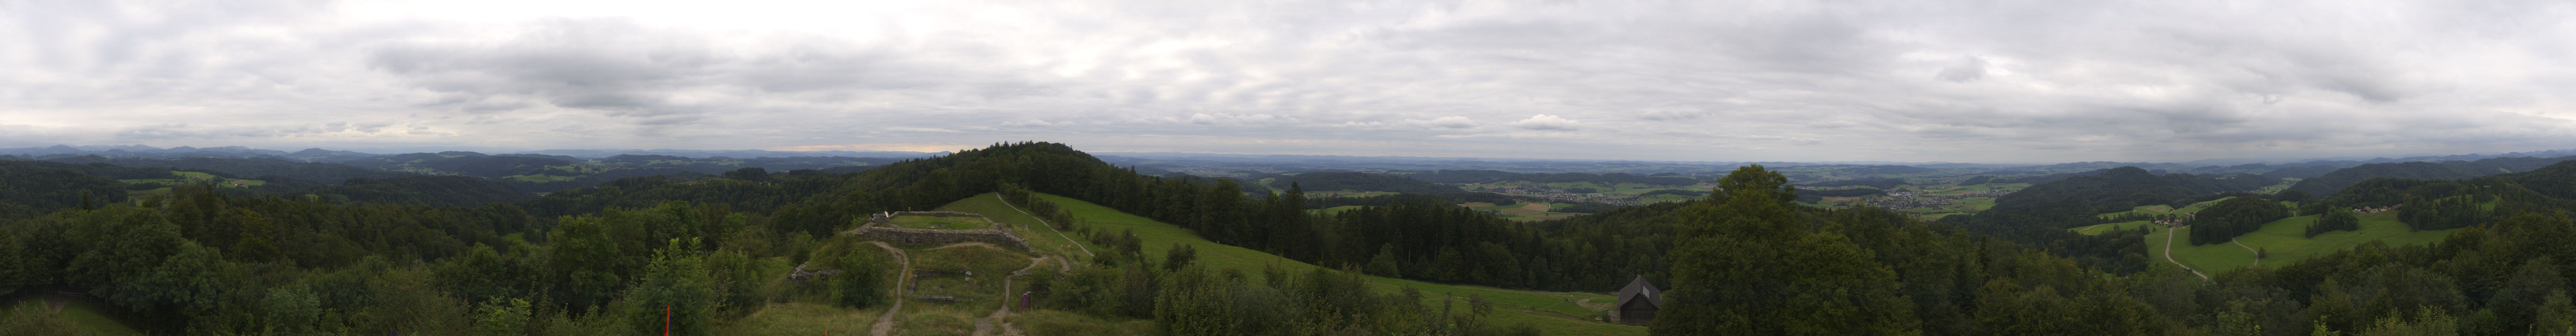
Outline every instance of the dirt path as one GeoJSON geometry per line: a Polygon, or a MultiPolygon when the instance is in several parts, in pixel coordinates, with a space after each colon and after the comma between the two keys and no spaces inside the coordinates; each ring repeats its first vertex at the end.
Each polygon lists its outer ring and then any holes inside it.
{"type": "Polygon", "coordinates": [[[1018,300],[1012,289],[1012,279],[1027,274],[1029,270],[1036,269],[1053,256],[1042,256],[1031,259],[1031,264],[1004,277],[1004,289],[1000,307],[986,317],[977,319],[975,323],[976,329],[972,335],[979,336],[993,335],[997,328],[1001,335],[1017,336],[1022,334],[1017,328],[1007,322],[1006,318],[1012,315],[1011,308],[1017,304],[1018,300]]]}
{"type": "Polygon", "coordinates": [[[2246,249],[2250,252],[2255,252],[2256,256],[2252,265],[2248,266],[2259,266],[2260,261],[2262,257],[2262,251],[2260,251],[2242,244],[2234,240],[2230,240],[2231,243],[2246,249]]]}
{"type": "Polygon", "coordinates": [[[2177,261],[2172,257],[2171,253],[2173,237],[2179,228],[2174,228],[2166,230],[2165,234],[2168,238],[2164,248],[2164,257],[2170,262],[2182,267],[2205,280],[2211,279],[2201,272],[2177,261]]]}
{"type": "Polygon", "coordinates": [[[1042,218],[1018,208],[1014,205],[1010,204],[1006,199],[1002,199],[1000,195],[996,193],[996,198],[1009,207],[1028,216],[1034,220],[1038,221],[1043,225],[1040,225],[1057,234],[1068,242],[1075,245],[1088,255],[1095,256],[1097,255],[1089,250],[1078,240],[1074,239],[1060,231],[1052,228],[1052,224],[1047,222],[1042,218]]]}
{"type": "Polygon", "coordinates": [[[902,265],[901,270],[898,274],[898,282],[894,285],[898,292],[894,297],[894,303],[871,327],[870,335],[877,336],[887,336],[893,331],[893,320],[902,310],[903,302],[906,296],[900,290],[911,277],[912,269],[909,264],[908,254],[901,250],[883,242],[870,241],[870,243],[886,250],[894,255],[896,260],[902,265]]]}

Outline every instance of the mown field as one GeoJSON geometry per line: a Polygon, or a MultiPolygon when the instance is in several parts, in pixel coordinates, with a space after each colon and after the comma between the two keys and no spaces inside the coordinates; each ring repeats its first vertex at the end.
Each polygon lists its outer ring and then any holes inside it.
{"type": "Polygon", "coordinates": [[[1549,210],[1559,209],[1572,206],[1574,204],[1558,203],[1524,202],[1505,205],[1496,205],[1492,203],[1480,202],[1472,202],[1459,205],[1477,210],[1493,212],[1503,218],[1516,221],[1527,221],[1561,219],[1581,215],[1577,213],[1554,212],[1549,210]]]}
{"type": "MultiPolygon", "coordinates": [[[[2393,246],[2430,244],[2459,229],[2416,231],[2397,220],[2395,211],[2361,215],[2360,230],[2331,232],[2312,237],[2303,237],[2306,226],[2319,216],[2299,216],[2268,223],[2257,231],[2240,237],[2229,243],[2192,246],[2182,237],[2172,237],[2172,256],[2177,262],[2212,275],[2247,267],[2261,267],[2290,264],[2311,257],[2348,249],[2372,241],[2380,241],[2393,246]],[[2256,257],[2258,250],[2267,253],[2258,261],[2256,257]]],[[[2094,234],[2107,231],[2106,227],[2148,227],[2157,230],[2146,237],[2150,244],[2150,259],[2161,261],[2167,234],[2189,234],[2189,227],[2170,230],[2143,222],[2129,222],[2075,229],[2081,233],[2094,234]]]]}
{"type": "MultiPolygon", "coordinates": [[[[1486,319],[1494,325],[1503,326],[1526,323],[1536,326],[1548,335],[1644,335],[1646,328],[1595,322],[1584,319],[1608,308],[1611,296],[1607,294],[1578,292],[1565,293],[1503,289],[1487,287],[1441,284],[1368,276],[1376,290],[1392,293],[1403,287],[1413,287],[1428,293],[1455,293],[1459,304],[1470,294],[1480,294],[1504,306],[1486,319]]],[[[1252,250],[1210,242],[1185,229],[1079,200],[1051,195],[1036,195],[1061,205],[1087,225],[1108,232],[1132,230],[1144,241],[1142,246],[1146,255],[1162,255],[1175,244],[1188,244],[1196,250],[1198,262],[1213,268],[1236,268],[1258,281],[1263,267],[1279,267],[1291,272],[1303,272],[1316,266],[1252,250]]],[[[1082,320],[1077,314],[1030,314],[1031,319],[1082,320]]],[[[1020,324],[1023,330],[1034,335],[1049,333],[1030,324],[1020,324]]]]}

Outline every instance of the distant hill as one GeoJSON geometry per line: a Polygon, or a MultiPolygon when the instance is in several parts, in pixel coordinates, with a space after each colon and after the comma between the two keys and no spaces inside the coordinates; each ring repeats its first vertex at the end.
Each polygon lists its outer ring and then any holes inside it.
{"type": "Polygon", "coordinates": [[[506,184],[480,178],[461,176],[414,176],[408,177],[377,179],[351,179],[342,184],[311,189],[304,192],[344,202],[423,204],[437,206],[474,206],[486,203],[517,203],[534,199],[537,195],[519,190],[506,184]]]}
{"type": "MultiPolygon", "coordinates": [[[[335,163],[302,162],[276,158],[243,158],[193,157],[166,159],[136,158],[110,158],[95,156],[81,156],[51,159],[47,161],[74,163],[102,163],[128,167],[167,167],[174,170],[202,171],[234,175],[229,177],[246,177],[273,176],[324,183],[339,183],[350,178],[391,178],[421,175],[413,173],[388,171],[335,163]]],[[[155,178],[151,177],[119,177],[124,178],[155,178]]]]}
{"type": "Polygon", "coordinates": [[[586,158],[602,158],[620,155],[661,155],[694,158],[729,157],[832,157],[912,158],[945,155],[950,152],[868,151],[781,151],[759,150],[687,150],[665,149],[554,149],[522,152],[517,153],[567,156],[586,158]]]}
{"type": "MultiPolygon", "coordinates": [[[[118,203],[125,201],[124,185],[114,179],[85,173],[81,170],[102,170],[109,167],[93,167],[64,163],[36,161],[0,161],[0,201],[0,219],[24,218],[73,207],[83,203],[82,194],[89,194],[94,205],[118,203]]],[[[168,171],[159,171],[165,177],[168,171]]]]}
{"type": "Polygon", "coordinates": [[[1412,173],[1404,176],[1425,181],[1440,183],[1481,183],[1521,181],[1546,183],[1559,182],[1588,182],[1604,184],[1637,183],[1656,185],[1687,185],[1698,184],[1699,180],[1688,176],[1669,173],[1642,176],[1628,173],[1609,173],[1603,174],[1581,173],[1516,173],[1493,170],[1439,170],[1431,172],[1412,173]]]}
{"type": "Polygon", "coordinates": [[[2279,178],[2299,178],[2303,179],[2323,176],[2339,169],[2335,166],[2327,165],[2317,165],[2315,166],[2289,167],[2276,169],[2269,172],[2263,173],[2263,175],[2279,178]]]}
{"type": "Polygon", "coordinates": [[[2473,161],[2415,162],[2380,163],[2364,164],[2338,170],[2299,182],[2290,188],[2318,195],[2330,195],[2361,181],[2376,178],[2398,178],[2435,180],[2462,179],[2501,174],[2528,171],[2576,158],[2576,155],[2544,158],[2526,157],[2490,158],[2473,161]]]}
{"type": "Polygon", "coordinates": [[[1291,175],[1286,174],[1265,176],[1274,180],[1266,185],[1278,189],[1287,189],[1292,183],[1306,190],[1314,191],[1331,190],[1350,190],[1379,191],[1441,195],[1454,194],[1466,192],[1456,187],[1401,176],[1353,172],[1308,172],[1291,175]]]}
{"type": "Polygon", "coordinates": [[[2069,177],[2059,181],[2041,183],[1997,198],[1995,207],[1974,216],[1977,224],[2002,226],[2094,224],[2095,216],[2102,213],[2125,211],[2141,205],[2168,204],[2191,196],[2236,191],[2247,191],[2278,183],[2279,179],[2251,174],[2228,176],[2185,174],[2158,175],[2136,167],[2119,167],[2105,170],[2095,175],[2069,177]]]}

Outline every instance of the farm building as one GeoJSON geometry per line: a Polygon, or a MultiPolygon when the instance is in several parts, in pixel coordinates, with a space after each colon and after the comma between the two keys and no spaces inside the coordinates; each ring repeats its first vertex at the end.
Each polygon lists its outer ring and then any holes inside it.
{"type": "Polygon", "coordinates": [[[1615,323],[1643,325],[1653,320],[1662,303],[1661,297],[1662,291],[1652,285],[1640,275],[1618,293],[1612,317],[1615,323]]]}

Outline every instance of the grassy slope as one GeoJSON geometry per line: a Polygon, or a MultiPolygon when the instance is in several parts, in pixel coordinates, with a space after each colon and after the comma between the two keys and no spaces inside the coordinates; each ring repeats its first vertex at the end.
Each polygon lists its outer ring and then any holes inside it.
{"type": "MultiPolygon", "coordinates": [[[[2298,216],[2265,224],[2263,228],[2236,239],[2235,244],[2227,243],[2191,246],[2181,237],[2176,237],[2172,252],[2174,259],[2191,267],[2214,275],[2244,267],[2256,266],[2254,248],[2270,252],[2260,262],[2261,266],[2285,265],[2318,255],[2349,249],[2360,244],[2376,240],[2395,246],[2428,244],[2442,239],[2457,229],[2424,231],[2414,231],[2396,219],[2395,211],[2364,215],[2358,231],[2339,231],[2322,234],[2312,238],[2302,237],[2306,225],[2314,221],[2318,216],[2298,216]]],[[[2189,227],[2171,231],[2156,226],[2158,232],[2145,237],[2151,242],[2150,252],[2160,257],[2165,234],[2177,232],[2188,236],[2189,227]]]]}
{"type": "MultiPolygon", "coordinates": [[[[61,316],[79,330],[92,335],[142,335],[139,331],[117,320],[116,317],[122,310],[109,306],[92,298],[73,300],[62,309],[61,316]]],[[[22,305],[41,305],[46,304],[36,295],[27,295],[8,302],[0,302],[0,319],[5,319],[11,315],[11,310],[22,305]]]]}
{"type": "Polygon", "coordinates": [[[1035,253],[1072,258],[1068,260],[1086,261],[1095,253],[1103,252],[1094,247],[1083,246],[1077,241],[1080,237],[1070,232],[1060,234],[1051,227],[1044,226],[1041,221],[1018,210],[1002,202],[997,194],[988,193],[953,202],[937,208],[938,211],[955,211],[981,214],[997,222],[1010,225],[1015,233],[1026,239],[1035,253]],[[1089,254],[1085,252],[1086,248],[1091,249],[1089,254]]]}
{"type": "MultiPolygon", "coordinates": [[[[1598,312],[1576,305],[1574,301],[1587,300],[1605,308],[1612,296],[1596,293],[1562,293],[1501,289],[1488,287],[1439,284],[1369,276],[1378,289],[1393,293],[1399,286],[1418,288],[1433,298],[1442,293],[1455,293],[1461,299],[1470,294],[1481,294],[1508,309],[1499,309],[1488,321],[1503,326],[1526,322],[1537,326],[1548,335],[1642,335],[1647,331],[1643,327],[1599,323],[1578,319],[1574,316],[1592,316],[1598,312]]],[[[1146,255],[1161,255],[1175,243],[1189,244],[1197,251],[1199,263],[1215,268],[1236,268],[1253,277],[1260,277],[1262,266],[1273,266],[1294,272],[1301,272],[1316,266],[1248,249],[1210,242],[1185,229],[1079,200],[1051,195],[1037,195],[1062,206],[1076,217],[1105,232],[1118,232],[1133,229],[1142,240],[1146,255]]],[[[1011,217],[995,213],[984,213],[998,218],[1011,217]]]]}
{"type": "Polygon", "coordinates": [[[2151,225],[2148,221],[2132,221],[2128,222],[2099,224],[2099,225],[2079,227],[2069,229],[2080,234],[2093,235],[2109,232],[2115,229],[2120,230],[2133,230],[2139,227],[2151,225]]]}

